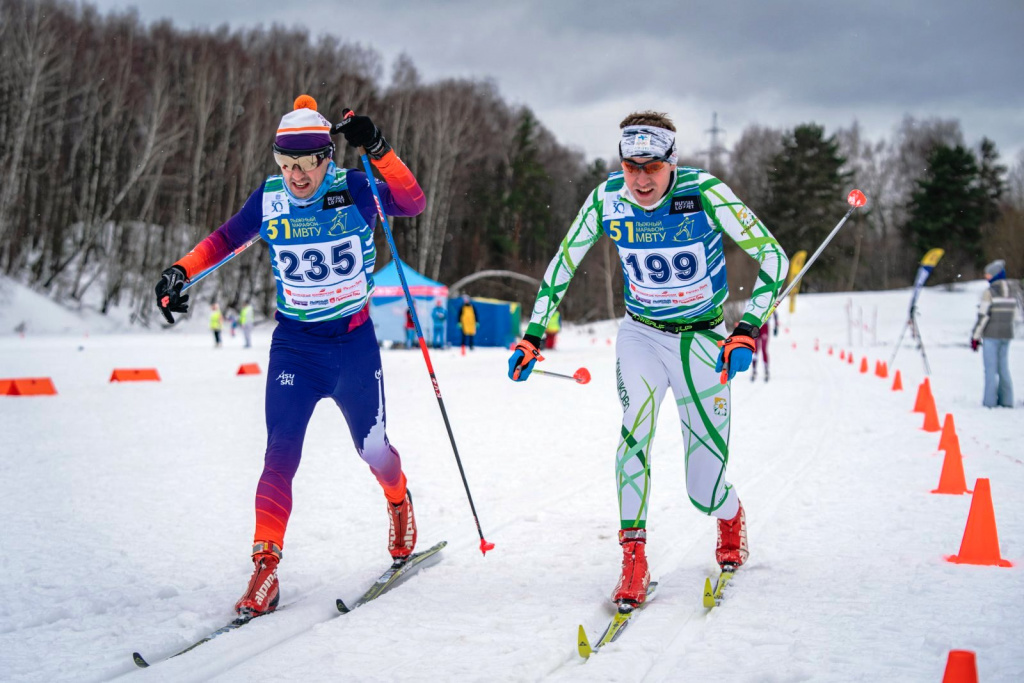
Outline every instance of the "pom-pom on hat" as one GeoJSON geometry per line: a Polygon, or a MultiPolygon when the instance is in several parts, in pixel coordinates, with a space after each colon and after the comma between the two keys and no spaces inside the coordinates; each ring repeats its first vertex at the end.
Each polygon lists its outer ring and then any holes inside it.
{"type": "Polygon", "coordinates": [[[294,110],[281,118],[275,140],[276,147],[282,150],[301,152],[317,151],[333,145],[330,133],[332,124],[317,111],[317,103],[313,97],[303,94],[294,101],[294,110]]]}
{"type": "Polygon", "coordinates": [[[1005,261],[1001,259],[992,262],[987,265],[984,270],[985,274],[990,276],[993,278],[1005,272],[1005,261]]]}

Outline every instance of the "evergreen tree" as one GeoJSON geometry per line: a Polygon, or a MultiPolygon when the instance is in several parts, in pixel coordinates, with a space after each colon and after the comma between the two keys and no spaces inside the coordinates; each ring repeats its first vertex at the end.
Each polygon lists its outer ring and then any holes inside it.
{"type": "Polygon", "coordinates": [[[995,223],[1000,215],[1000,201],[1003,195],[1006,184],[1004,178],[1007,171],[1006,166],[999,164],[999,155],[994,142],[986,137],[981,140],[979,152],[979,182],[985,197],[982,222],[983,225],[990,225],[995,223]]]}
{"type": "Polygon", "coordinates": [[[946,250],[946,260],[958,273],[963,265],[982,265],[984,258],[981,247],[981,227],[987,216],[986,211],[989,201],[981,181],[978,165],[973,153],[959,145],[953,147],[939,145],[929,154],[927,170],[918,181],[910,203],[910,218],[905,227],[909,239],[919,254],[924,254],[928,249],[940,247],[946,250]]]}
{"type": "MultiPolygon", "coordinates": [[[[823,127],[815,124],[803,124],[786,133],[782,142],[782,149],[772,160],[768,173],[768,200],[760,216],[789,254],[802,249],[813,251],[825,238],[846,209],[844,187],[850,181],[850,174],[840,171],[846,160],[839,154],[839,146],[835,136],[825,137],[823,127]]],[[[842,274],[835,251],[825,253],[805,278],[805,287],[813,291],[837,283],[842,274]]]]}

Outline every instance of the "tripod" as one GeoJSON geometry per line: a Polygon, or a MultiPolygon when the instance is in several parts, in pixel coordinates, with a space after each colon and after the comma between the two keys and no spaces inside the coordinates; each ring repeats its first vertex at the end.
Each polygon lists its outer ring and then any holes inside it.
{"type": "Polygon", "coordinates": [[[916,320],[916,308],[912,307],[907,321],[900,335],[889,366],[893,365],[901,346],[902,340],[908,328],[911,330],[912,337],[918,341],[918,348],[921,354],[925,369],[926,375],[930,376],[930,369],[922,338],[916,320]]]}

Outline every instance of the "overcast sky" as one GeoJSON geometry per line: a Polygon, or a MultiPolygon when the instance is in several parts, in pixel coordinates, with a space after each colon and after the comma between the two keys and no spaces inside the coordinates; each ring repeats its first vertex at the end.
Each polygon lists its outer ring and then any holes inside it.
{"type": "Polygon", "coordinates": [[[507,102],[528,105],[561,141],[594,157],[615,155],[618,121],[631,110],[649,108],[668,112],[678,125],[680,151],[692,155],[708,147],[713,111],[724,132],[719,142],[730,148],[748,124],[757,123],[787,128],[809,121],[823,124],[829,133],[858,119],[869,138],[888,137],[904,115],[960,119],[967,143],[975,146],[983,135],[995,140],[1006,164],[1024,152],[1024,0],[862,0],[858,2],[745,0],[702,2],[657,0],[635,3],[624,0],[382,0],[372,1],[310,0],[300,3],[277,0],[98,0],[100,11],[135,7],[144,22],[168,17],[181,28],[280,24],[307,27],[315,35],[326,32],[373,47],[383,56],[386,75],[395,56],[408,53],[426,82],[452,76],[494,79],[507,102]]]}

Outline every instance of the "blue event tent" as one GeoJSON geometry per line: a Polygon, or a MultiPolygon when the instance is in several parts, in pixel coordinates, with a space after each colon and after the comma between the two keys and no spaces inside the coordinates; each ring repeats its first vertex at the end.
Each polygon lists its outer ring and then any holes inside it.
{"type": "MultiPolygon", "coordinates": [[[[395,262],[393,259],[389,264],[373,275],[375,287],[371,300],[370,312],[379,342],[386,340],[400,344],[405,342],[406,336],[405,328],[407,305],[395,262]]],[[[428,343],[432,340],[433,326],[431,314],[436,302],[440,301],[443,306],[447,304],[448,289],[446,285],[423,276],[403,261],[402,270],[415,303],[417,314],[423,334],[428,343]]]]}

